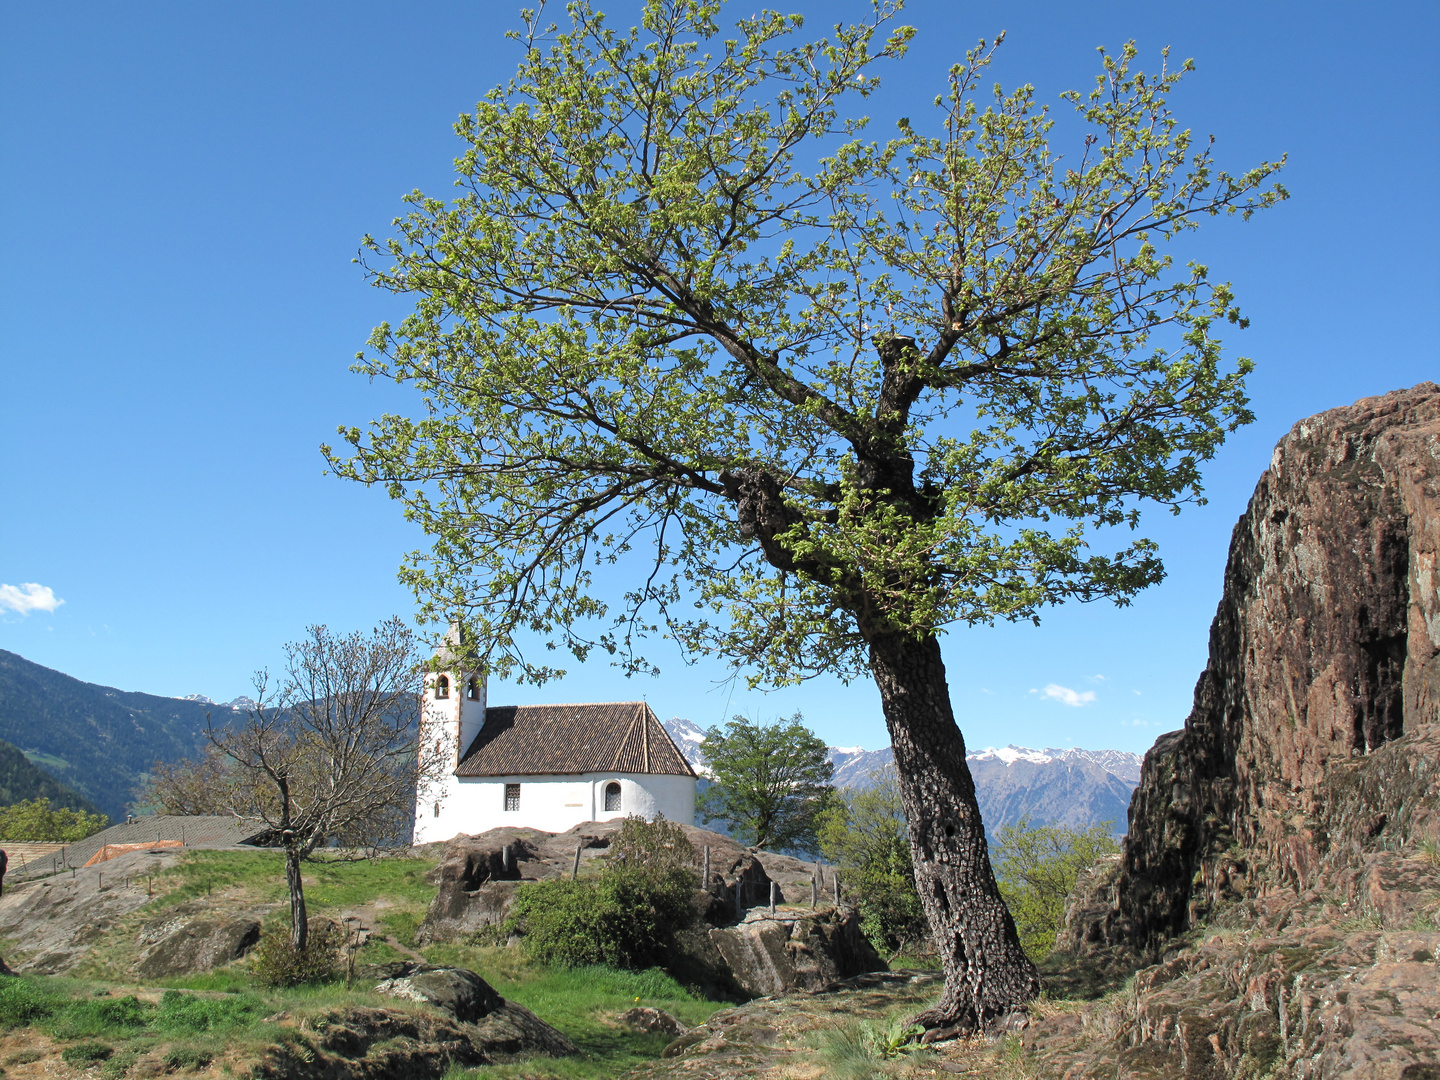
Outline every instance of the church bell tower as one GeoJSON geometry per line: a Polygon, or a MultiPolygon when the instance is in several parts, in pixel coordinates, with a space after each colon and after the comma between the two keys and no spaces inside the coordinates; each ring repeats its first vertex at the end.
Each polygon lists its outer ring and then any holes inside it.
{"type": "Polygon", "coordinates": [[[474,649],[458,622],[453,622],[425,676],[419,738],[423,752],[439,759],[439,777],[417,789],[414,841],[420,843],[449,839],[457,830],[446,824],[445,808],[455,792],[456,781],[455,772],[463,755],[477,737],[485,719],[487,690],[486,681],[474,649]]]}

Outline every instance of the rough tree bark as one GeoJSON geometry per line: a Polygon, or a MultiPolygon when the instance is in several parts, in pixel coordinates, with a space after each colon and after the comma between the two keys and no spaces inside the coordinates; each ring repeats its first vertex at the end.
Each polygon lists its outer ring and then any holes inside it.
{"type": "Polygon", "coordinates": [[[927,1041],[989,1026],[1039,994],[1039,974],[1022,949],[1014,923],[995,882],[963,737],[953,717],[939,641],[932,635],[920,641],[891,634],[871,641],[870,658],[892,743],[913,858],[916,885],[947,978],[941,1000],[913,1019],[927,1030],[927,1041]]]}
{"type": "MultiPolygon", "coordinates": [[[[721,474],[727,496],[735,503],[741,536],[757,541],[769,563],[781,570],[835,581],[867,646],[894,750],[918,890],[947,979],[940,1002],[914,1017],[930,1040],[984,1028],[1022,1007],[1040,992],[1038,972],[1021,947],[1015,926],[995,882],[974,785],[966,760],[964,739],[953,716],[939,643],[933,632],[918,638],[885,627],[882,603],[867,595],[859,570],[797,558],[780,536],[802,520],[786,500],[780,479],[752,464],[721,474]]],[[[919,523],[936,511],[914,484],[914,461],[903,439],[907,417],[923,385],[910,369],[918,353],[911,337],[892,337],[877,344],[886,374],[871,431],[855,440],[858,481],[919,523]]]]}

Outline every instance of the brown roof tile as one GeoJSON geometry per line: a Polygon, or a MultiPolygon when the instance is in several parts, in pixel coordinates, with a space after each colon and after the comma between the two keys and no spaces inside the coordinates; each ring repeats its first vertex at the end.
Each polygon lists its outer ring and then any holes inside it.
{"type": "Polygon", "coordinates": [[[504,706],[487,708],[483,726],[454,773],[458,776],[577,774],[595,772],[620,772],[695,776],[693,771],[646,702],[504,706]]]}

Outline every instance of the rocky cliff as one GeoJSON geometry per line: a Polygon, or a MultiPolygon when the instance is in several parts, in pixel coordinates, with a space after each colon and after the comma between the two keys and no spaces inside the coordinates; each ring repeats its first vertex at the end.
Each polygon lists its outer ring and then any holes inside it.
{"type": "MultiPolygon", "coordinates": [[[[1221,602],[1211,629],[1209,659],[1183,730],[1163,736],[1146,756],[1122,858],[1106,882],[1104,910],[1075,911],[1069,931],[1072,947],[1125,946],[1153,952],[1226,899],[1277,888],[1304,891],[1338,843],[1335,790],[1385,744],[1440,717],[1440,387],[1429,383],[1304,419],[1282,439],[1233,533],[1221,602]]],[[[1405,843],[1436,822],[1417,822],[1414,802],[1389,808],[1371,807],[1361,828],[1366,842],[1405,843]]]]}
{"type": "Polygon", "coordinates": [[[1058,945],[1070,955],[1159,965],[1140,971],[1126,1000],[1088,1018],[1089,1030],[1072,1043],[1052,1029],[1047,1051],[1056,1063],[1102,1032],[1108,1051],[1083,1055],[1066,1076],[1150,1075],[1219,1076],[1270,1068],[1276,1076],[1440,1077],[1436,956],[1440,951],[1440,588],[1440,386],[1429,383],[1307,418],[1282,439],[1232,537],[1223,596],[1210,632],[1210,653],[1183,730],[1162,736],[1145,758],[1121,855],[1095,868],[1074,895],[1058,945]]]}

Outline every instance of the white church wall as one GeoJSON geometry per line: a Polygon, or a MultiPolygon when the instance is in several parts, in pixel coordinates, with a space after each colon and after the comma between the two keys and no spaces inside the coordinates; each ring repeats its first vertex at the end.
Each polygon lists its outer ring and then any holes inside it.
{"type": "Polygon", "coordinates": [[[657,814],[687,824],[694,819],[694,778],[685,776],[623,773],[592,773],[577,775],[527,775],[504,777],[450,777],[439,797],[440,815],[434,814],[434,803],[418,807],[415,832],[416,844],[447,840],[458,834],[474,834],[505,826],[533,828],[549,832],[563,832],[585,821],[600,821],[634,815],[652,820],[657,814]],[[605,812],[604,787],[613,781],[622,785],[620,810],[605,812]],[[520,806],[516,811],[505,810],[505,785],[520,784],[520,806]]]}

